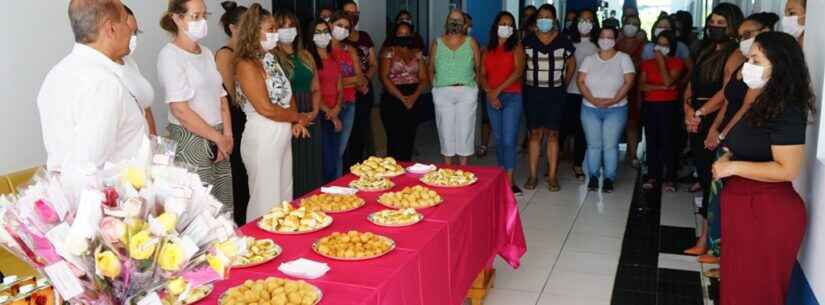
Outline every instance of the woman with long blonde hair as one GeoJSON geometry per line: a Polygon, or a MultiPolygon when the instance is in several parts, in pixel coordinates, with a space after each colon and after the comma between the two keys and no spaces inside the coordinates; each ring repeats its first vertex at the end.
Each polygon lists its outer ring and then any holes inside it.
{"type": "Polygon", "coordinates": [[[241,19],[236,55],[236,102],[240,104],[247,116],[247,122],[241,146],[243,158],[249,177],[250,200],[247,212],[247,220],[253,220],[265,214],[273,203],[293,200],[292,160],[291,141],[292,137],[309,137],[306,127],[310,121],[308,116],[297,112],[291,84],[278,59],[282,54],[272,51],[278,46],[277,26],[271,13],[262,8],[259,4],[253,4],[241,19]]]}

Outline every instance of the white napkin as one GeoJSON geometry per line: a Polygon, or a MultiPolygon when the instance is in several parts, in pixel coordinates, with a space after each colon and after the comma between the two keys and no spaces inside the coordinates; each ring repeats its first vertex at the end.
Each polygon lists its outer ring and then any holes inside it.
{"type": "Polygon", "coordinates": [[[7,276],[3,278],[3,285],[9,285],[17,281],[18,277],[15,275],[10,275],[12,276],[7,276]]]}
{"type": "Polygon", "coordinates": [[[290,276],[298,278],[309,279],[316,279],[321,277],[327,273],[330,269],[327,264],[314,261],[302,258],[281,264],[278,268],[278,270],[290,276]]]}
{"type": "Polygon", "coordinates": [[[355,195],[358,191],[357,189],[345,187],[336,186],[332,186],[330,187],[323,187],[321,188],[321,192],[326,194],[343,195],[355,195]]]}
{"type": "Polygon", "coordinates": [[[18,295],[22,295],[32,291],[35,288],[33,284],[29,284],[22,286],[19,288],[18,295]]]}
{"type": "Polygon", "coordinates": [[[417,163],[407,168],[407,171],[416,174],[424,174],[428,173],[437,169],[438,168],[434,165],[430,164],[425,164],[417,163]]]}

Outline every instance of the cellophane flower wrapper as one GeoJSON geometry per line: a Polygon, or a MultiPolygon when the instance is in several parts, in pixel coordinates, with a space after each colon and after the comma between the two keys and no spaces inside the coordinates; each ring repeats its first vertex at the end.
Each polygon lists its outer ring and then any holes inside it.
{"type": "Polygon", "coordinates": [[[54,283],[59,293],[71,292],[65,299],[73,304],[126,304],[156,293],[177,300],[167,304],[180,304],[193,289],[227,277],[232,260],[246,250],[232,221],[232,216],[210,193],[211,187],[205,185],[193,171],[174,162],[175,143],[162,138],[145,139],[137,157],[129,161],[107,164],[102,169],[85,164],[67,164],[60,175],[43,172],[36,175],[32,183],[16,197],[0,197],[0,241],[5,248],[44,273],[54,283]],[[171,286],[176,294],[168,291],[171,286]]]}

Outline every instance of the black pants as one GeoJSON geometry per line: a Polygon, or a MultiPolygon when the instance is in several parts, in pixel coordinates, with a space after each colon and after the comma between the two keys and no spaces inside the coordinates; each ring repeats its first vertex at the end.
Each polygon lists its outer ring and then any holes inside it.
{"type": "MultiPolygon", "coordinates": [[[[418,120],[415,115],[421,106],[421,98],[415,103],[413,109],[407,109],[399,99],[385,92],[382,96],[381,111],[381,116],[385,129],[387,137],[387,145],[388,155],[399,161],[411,161],[413,149],[415,141],[418,120]]],[[[419,84],[397,85],[400,92],[405,95],[411,95],[416,89],[419,84]]]]}
{"type": "Polygon", "coordinates": [[[643,108],[642,116],[647,144],[647,156],[648,178],[659,180],[664,179],[665,182],[675,182],[677,171],[676,165],[677,154],[676,150],[677,130],[680,124],[678,111],[681,104],[677,101],[670,101],[666,102],[645,102],[643,108]]]}
{"type": "Polygon", "coordinates": [[[344,173],[348,172],[351,166],[364,160],[367,149],[367,144],[372,133],[370,112],[374,103],[374,97],[371,85],[367,94],[363,94],[359,91],[357,94],[355,104],[355,114],[353,124],[352,132],[348,141],[343,157],[343,165],[344,173]]]}
{"type": "Polygon", "coordinates": [[[571,136],[574,137],[574,151],[573,162],[574,166],[582,167],[584,161],[587,144],[582,125],[581,119],[582,95],[568,93],[565,97],[563,108],[563,115],[559,143],[565,143],[566,139],[571,136]]]}
{"type": "Polygon", "coordinates": [[[246,122],[246,116],[240,107],[230,106],[232,122],[232,127],[234,139],[234,151],[230,156],[230,160],[232,168],[232,181],[234,205],[233,216],[235,221],[239,226],[246,223],[246,212],[249,200],[249,189],[247,172],[241,156],[241,141],[246,122]]]}
{"type": "Polygon", "coordinates": [[[704,142],[708,134],[710,124],[715,116],[704,116],[700,125],[698,133],[693,133],[689,134],[689,139],[691,151],[694,159],[694,163],[702,190],[703,199],[702,206],[699,211],[702,216],[707,218],[709,196],[712,179],[712,166],[715,159],[715,152],[705,148],[704,142]]]}

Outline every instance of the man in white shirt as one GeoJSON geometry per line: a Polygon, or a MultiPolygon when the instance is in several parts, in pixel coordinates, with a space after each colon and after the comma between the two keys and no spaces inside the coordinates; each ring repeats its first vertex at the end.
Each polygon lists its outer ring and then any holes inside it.
{"type": "Polygon", "coordinates": [[[102,166],[105,162],[127,160],[133,156],[148,133],[148,128],[143,118],[142,109],[122,81],[123,66],[114,61],[128,54],[132,31],[127,23],[127,14],[120,0],[72,0],[69,5],[69,15],[76,42],[72,51],[48,73],[41,88],[37,101],[46,151],[48,156],[47,167],[50,171],[59,171],[68,166],[102,166]]]}

